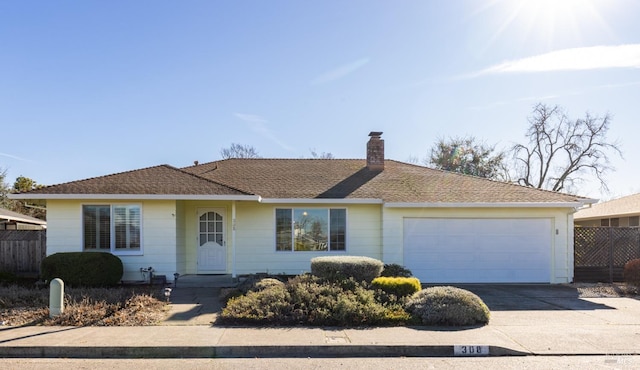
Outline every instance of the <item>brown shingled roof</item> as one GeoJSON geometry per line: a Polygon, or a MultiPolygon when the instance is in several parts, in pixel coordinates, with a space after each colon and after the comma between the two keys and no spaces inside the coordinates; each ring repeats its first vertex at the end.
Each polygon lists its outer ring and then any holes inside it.
{"type": "Polygon", "coordinates": [[[365,159],[228,159],[178,169],[168,165],[164,165],[56,185],[32,191],[29,195],[71,194],[176,195],[252,195],[273,199],[375,199],[390,203],[566,203],[581,202],[587,198],[531,188],[394,161],[386,159],[383,171],[368,170],[365,159]]]}
{"type": "Polygon", "coordinates": [[[266,198],[303,199],[324,198],[345,199],[380,199],[386,202],[413,203],[503,203],[511,202],[526,203],[541,203],[576,202],[583,198],[576,196],[536,189],[470,176],[389,160],[385,161],[384,171],[372,171],[366,168],[366,160],[348,159],[229,159],[183,168],[183,170],[266,198]]]}
{"type": "Polygon", "coordinates": [[[161,195],[249,195],[249,194],[181,170],[168,165],[160,165],[152,167],[82,180],[46,187],[29,192],[29,194],[96,194],[161,195]]]}

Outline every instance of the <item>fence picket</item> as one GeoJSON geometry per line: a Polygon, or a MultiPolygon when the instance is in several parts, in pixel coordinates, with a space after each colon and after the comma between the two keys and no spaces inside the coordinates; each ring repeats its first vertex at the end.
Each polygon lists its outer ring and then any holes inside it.
{"type": "Polygon", "coordinates": [[[0,230],[0,271],[16,273],[38,274],[40,269],[40,264],[46,255],[46,230],[0,230]]]}

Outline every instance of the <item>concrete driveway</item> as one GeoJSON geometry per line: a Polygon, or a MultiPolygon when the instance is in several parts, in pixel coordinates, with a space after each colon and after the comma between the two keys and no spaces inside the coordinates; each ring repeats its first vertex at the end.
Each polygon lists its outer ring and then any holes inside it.
{"type": "MultiPolygon", "coordinates": [[[[470,291],[482,298],[492,312],[503,311],[547,311],[570,310],[593,310],[612,309],[612,307],[580,298],[576,289],[568,286],[541,284],[465,284],[456,286],[470,291]]],[[[221,289],[208,287],[184,287],[178,286],[172,290],[170,311],[163,325],[211,325],[215,320],[222,307],[218,296],[221,289]]]]}
{"type": "Polygon", "coordinates": [[[587,310],[612,309],[606,305],[587,299],[579,298],[579,294],[576,288],[564,285],[534,284],[456,284],[455,286],[472,292],[479,296],[487,305],[491,311],[528,311],[587,310]]]}

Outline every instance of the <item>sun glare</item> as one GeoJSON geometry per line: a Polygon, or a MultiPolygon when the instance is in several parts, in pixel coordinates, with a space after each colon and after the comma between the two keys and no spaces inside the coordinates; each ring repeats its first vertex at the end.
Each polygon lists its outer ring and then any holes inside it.
{"type": "Polygon", "coordinates": [[[497,7],[503,7],[504,14],[502,22],[498,27],[493,39],[496,39],[505,33],[517,29],[523,33],[523,42],[534,42],[545,43],[550,49],[559,44],[567,43],[581,45],[585,40],[585,33],[596,31],[605,33],[607,37],[614,38],[613,33],[602,16],[602,12],[610,1],[601,0],[503,0],[492,3],[497,7]]]}

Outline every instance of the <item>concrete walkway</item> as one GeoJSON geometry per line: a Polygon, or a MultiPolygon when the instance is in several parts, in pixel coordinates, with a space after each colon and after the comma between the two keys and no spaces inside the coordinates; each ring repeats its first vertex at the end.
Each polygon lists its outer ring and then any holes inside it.
{"type": "Polygon", "coordinates": [[[176,288],[172,293],[172,310],[163,325],[150,327],[10,327],[0,329],[0,357],[161,358],[246,357],[311,357],[450,356],[454,355],[455,346],[479,346],[490,355],[640,355],[640,300],[629,298],[600,298],[580,299],[573,291],[553,286],[465,286],[479,294],[492,310],[490,325],[477,328],[409,327],[377,328],[309,328],[305,327],[281,328],[257,328],[212,326],[219,303],[208,299],[213,288],[176,288]]]}
{"type": "Polygon", "coordinates": [[[161,325],[187,326],[198,325],[211,325],[215,322],[216,318],[222,307],[219,297],[220,288],[216,287],[205,287],[185,288],[180,287],[172,289],[170,300],[170,310],[165,321],[161,325]]]}

